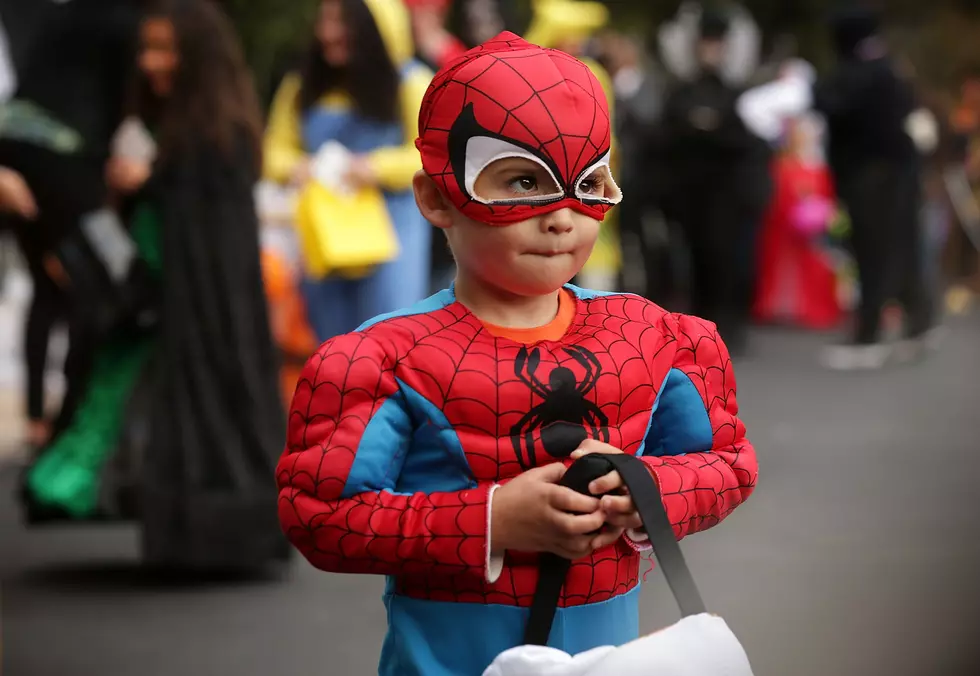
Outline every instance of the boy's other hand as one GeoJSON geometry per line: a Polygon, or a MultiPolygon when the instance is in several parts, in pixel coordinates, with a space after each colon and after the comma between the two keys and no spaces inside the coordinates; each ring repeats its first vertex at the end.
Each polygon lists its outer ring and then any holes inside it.
{"type": "Polygon", "coordinates": [[[493,495],[491,521],[491,553],[502,554],[506,550],[532,552],[550,552],[571,560],[575,560],[593,553],[596,540],[609,537],[607,533],[594,534],[603,528],[605,518],[597,498],[581,494],[558,484],[565,472],[564,464],[555,463],[550,465],[529,470],[497,489],[493,495]]]}
{"type": "MultiPolygon", "coordinates": [[[[642,530],[643,525],[632,498],[623,483],[622,476],[615,470],[589,483],[589,490],[591,494],[602,496],[600,508],[605,515],[605,521],[609,526],[621,529],[642,530]]],[[[570,457],[574,460],[591,453],[610,454],[623,454],[622,450],[605,443],[592,439],[586,439],[570,457]]]]}

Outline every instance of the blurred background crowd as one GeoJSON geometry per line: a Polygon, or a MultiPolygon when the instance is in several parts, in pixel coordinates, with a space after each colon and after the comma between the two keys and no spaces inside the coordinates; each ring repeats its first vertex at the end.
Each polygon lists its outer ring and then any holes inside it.
{"type": "Polygon", "coordinates": [[[5,441],[23,460],[13,487],[26,523],[138,518],[142,524],[144,560],[164,566],[223,569],[286,559],[266,485],[282,443],[283,411],[304,361],[322,340],[352,330],[370,317],[411,304],[453,281],[453,258],[416,209],[410,181],[421,165],[414,144],[419,104],[433,72],[464,51],[506,29],[585,59],[604,85],[615,125],[613,165],[625,195],[576,284],[638,293],[672,310],[692,312],[716,322],[737,360],[768,358],[749,327],[774,324],[819,333],[824,346],[812,356],[828,369],[869,370],[931,358],[947,318],[969,314],[980,284],[980,41],[980,5],[962,0],[872,2],[484,0],[0,0],[0,200],[2,207],[0,370],[5,441]],[[199,523],[202,503],[215,523],[199,523]]]}

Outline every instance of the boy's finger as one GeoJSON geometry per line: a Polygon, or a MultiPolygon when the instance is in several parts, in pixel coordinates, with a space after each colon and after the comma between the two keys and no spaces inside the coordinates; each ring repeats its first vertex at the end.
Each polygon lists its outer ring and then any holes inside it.
{"type": "Polygon", "coordinates": [[[600,511],[596,511],[588,514],[571,514],[563,512],[554,512],[554,524],[557,530],[561,533],[568,536],[576,536],[588,534],[598,530],[602,527],[605,522],[605,515],[600,511]]]}
{"type": "Polygon", "coordinates": [[[613,526],[625,529],[637,530],[643,528],[643,523],[640,515],[636,512],[630,513],[619,513],[606,516],[606,523],[613,526]]]}
{"type": "Polygon", "coordinates": [[[583,441],[579,446],[577,450],[572,453],[571,458],[576,459],[582,456],[590,453],[613,454],[623,454],[622,450],[603,442],[589,438],[583,441]]]}
{"type": "Polygon", "coordinates": [[[566,470],[565,466],[560,463],[552,463],[542,467],[533,468],[527,471],[524,475],[531,475],[536,479],[543,482],[557,484],[563,476],[566,470]]]}
{"type": "Polygon", "coordinates": [[[636,509],[631,497],[627,495],[623,496],[615,495],[606,495],[601,500],[601,508],[608,516],[635,513],[636,509]]]}
{"type": "Polygon", "coordinates": [[[594,538],[591,543],[591,549],[594,551],[608,546],[614,543],[622,537],[625,529],[621,527],[614,527],[606,530],[594,538]]]}
{"type": "Polygon", "coordinates": [[[623,486],[622,478],[615,470],[595,480],[589,484],[589,490],[592,495],[601,495],[620,488],[623,486]]]}
{"type": "Polygon", "coordinates": [[[552,552],[562,557],[573,561],[590,555],[594,550],[592,546],[593,540],[592,536],[584,535],[566,539],[552,548],[552,552]]]}
{"type": "Polygon", "coordinates": [[[579,493],[569,488],[563,486],[559,486],[551,491],[550,506],[559,511],[568,513],[587,514],[598,511],[600,504],[597,498],[579,493]]]}

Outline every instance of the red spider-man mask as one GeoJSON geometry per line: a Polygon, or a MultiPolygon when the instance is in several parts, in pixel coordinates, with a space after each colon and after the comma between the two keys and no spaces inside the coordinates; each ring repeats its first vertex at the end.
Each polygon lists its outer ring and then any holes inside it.
{"type": "Polygon", "coordinates": [[[420,136],[416,143],[422,157],[423,168],[458,209],[472,219],[492,225],[506,225],[567,207],[599,220],[622,198],[609,170],[610,146],[610,122],[606,97],[596,77],[585,64],[562,52],[533,45],[507,31],[448,64],[435,76],[422,103],[419,122],[420,136]],[[504,198],[476,195],[477,178],[491,163],[508,158],[523,158],[537,164],[553,185],[539,185],[527,194],[504,198]]]}

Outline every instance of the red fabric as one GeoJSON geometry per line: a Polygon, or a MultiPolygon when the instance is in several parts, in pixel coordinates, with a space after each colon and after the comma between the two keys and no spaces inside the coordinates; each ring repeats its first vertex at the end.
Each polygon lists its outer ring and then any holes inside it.
{"type": "Polygon", "coordinates": [[[611,205],[574,198],[576,185],[590,169],[610,151],[611,128],[607,102],[600,84],[588,66],[566,53],[532,45],[512,33],[506,32],[453,60],[437,73],[425,96],[420,110],[418,147],[425,170],[457,208],[474,220],[494,225],[506,225],[568,207],[601,221],[611,205]],[[545,204],[489,205],[475,200],[466,190],[464,179],[469,140],[479,136],[497,138],[526,150],[545,162],[565,193],[562,199],[545,204]]]}
{"type": "MultiPolygon", "coordinates": [[[[714,326],[698,318],[669,314],[649,301],[633,296],[612,296],[576,301],[575,319],[560,341],[543,341],[530,347],[491,335],[477,318],[457,302],[427,314],[393,318],[325,343],[307,364],[292,403],[286,449],[278,465],[279,515],[285,533],[314,566],[333,572],[395,575],[397,593],[417,598],[528,606],[537,583],[538,555],[507,552],[503,574],[492,584],[484,578],[488,488],[519,475],[524,469],[566,459],[588,435],[635,454],[642,447],[661,384],[673,368],[688,374],[701,396],[714,433],[710,448],[672,457],[643,457],[664,493],[664,503],[678,538],[717,525],[754,491],[757,459],[738,416],[730,357],[714,326]],[[402,460],[414,451],[411,440],[449,434],[448,430],[420,428],[439,424],[409,406],[413,429],[366,441],[365,430],[386,400],[410,389],[441,410],[461,443],[464,459],[447,450],[444,461],[462,467],[478,487],[452,492],[395,494],[402,460]],[[377,474],[363,493],[347,487],[354,458],[360,453],[368,453],[377,474]]],[[[624,538],[572,564],[561,605],[596,603],[626,592],[638,583],[639,556],[624,538]]]]}
{"type": "Polygon", "coordinates": [[[831,263],[815,238],[806,236],[794,227],[791,216],[794,208],[804,196],[811,194],[833,199],[834,195],[830,177],[826,167],[805,164],[794,158],[782,158],[775,164],[775,187],[774,196],[760,236],[757,292],[753,311],[756,319],[765,322],[783,322],[811,329],[829,329],[838,325],[842,317],[842,310],[838,300],[836,275],[831,263]]]}

